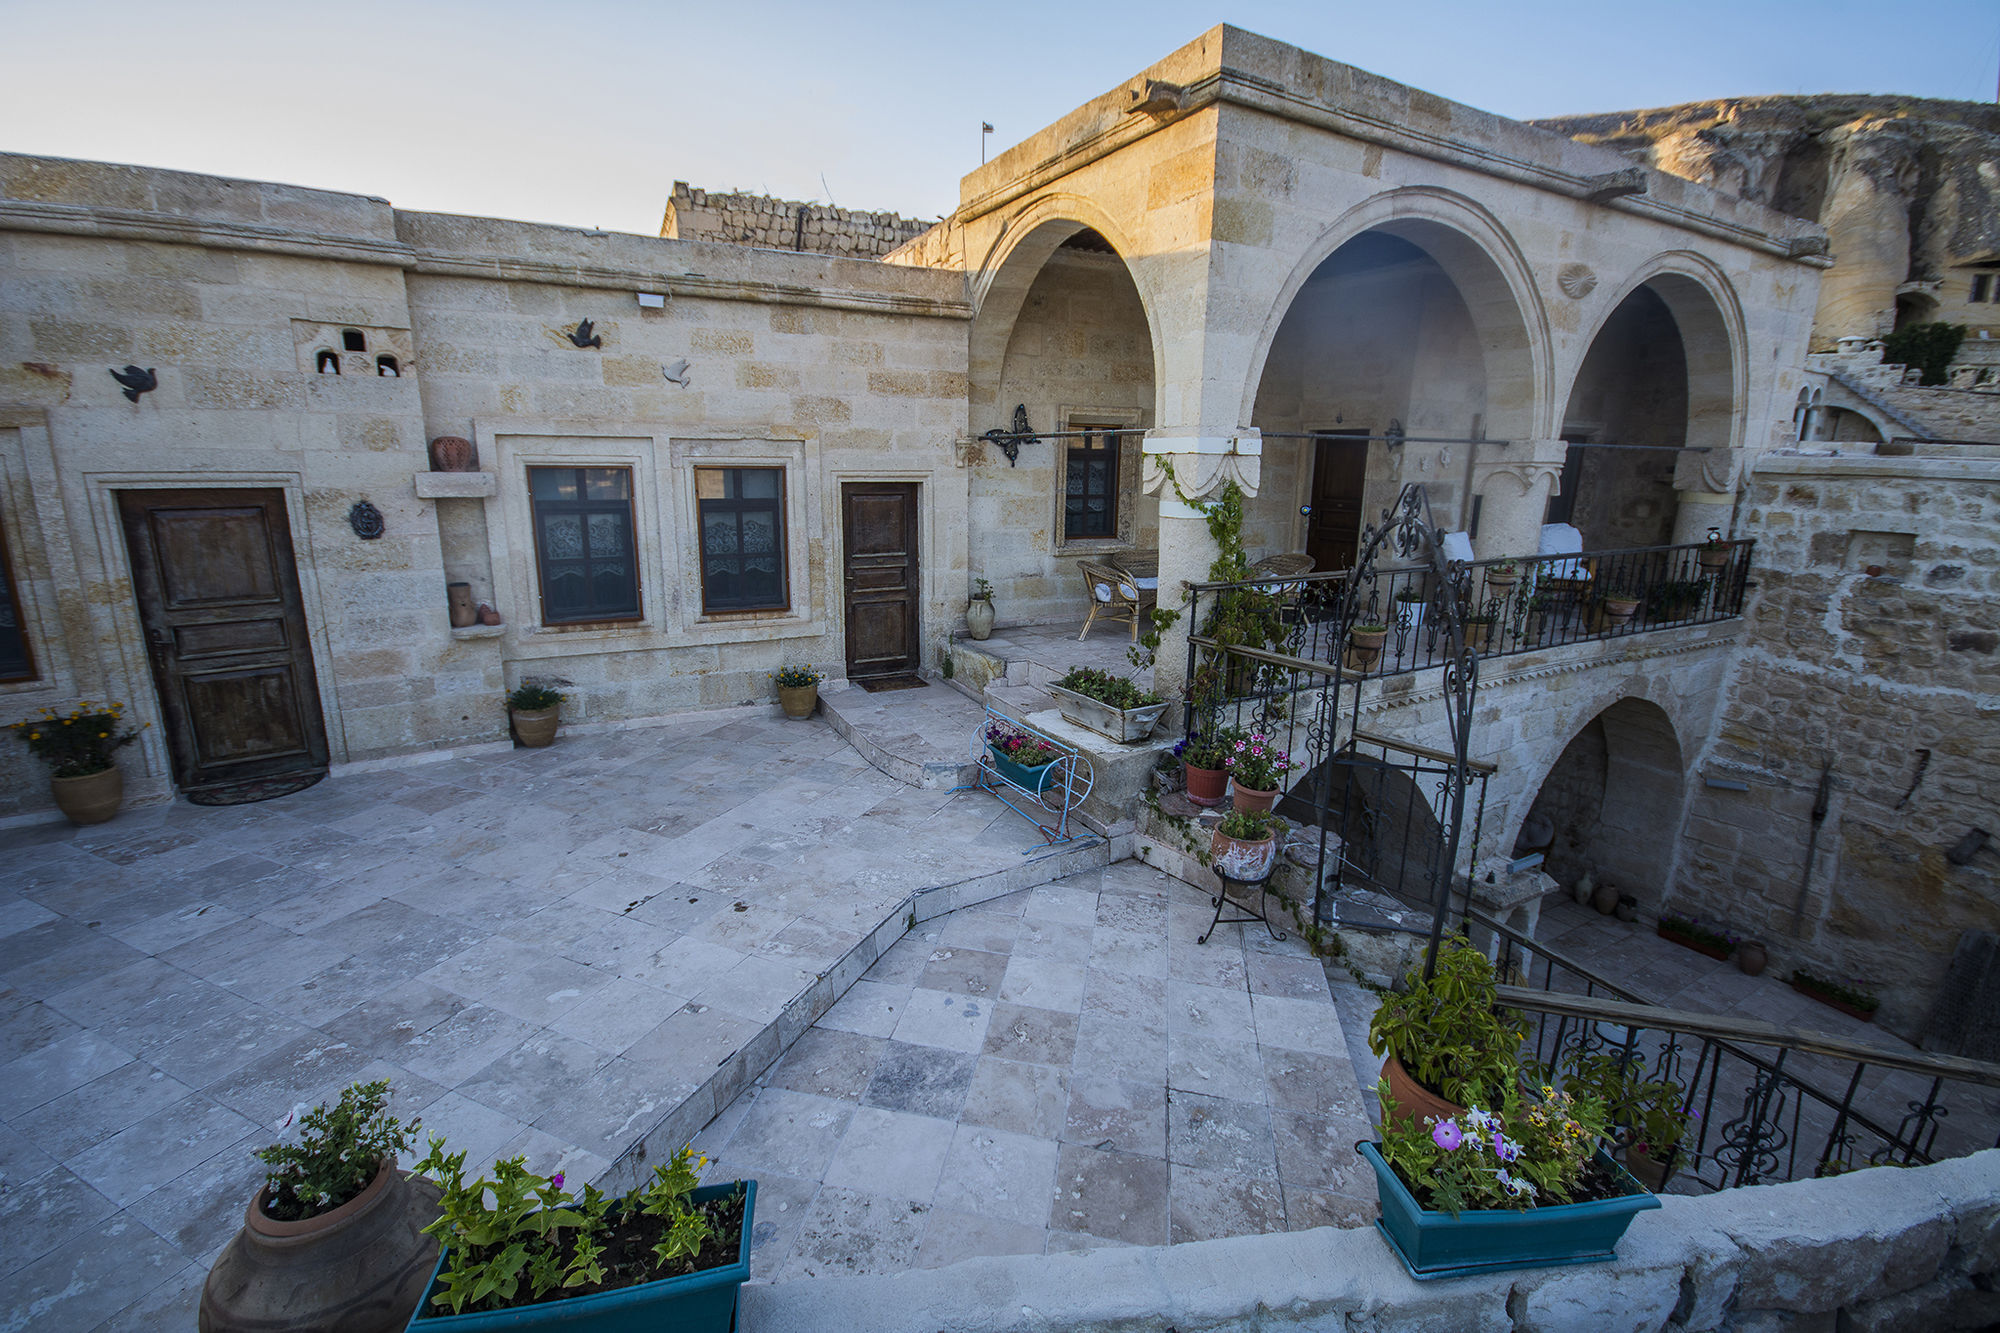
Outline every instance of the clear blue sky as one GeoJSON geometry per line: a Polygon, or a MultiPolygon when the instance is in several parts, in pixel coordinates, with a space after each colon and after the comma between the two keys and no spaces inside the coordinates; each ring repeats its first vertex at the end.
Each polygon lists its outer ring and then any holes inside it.
{"type": "Polygon", "coordinates": [[[146,164],[381,195],[402,207],[511,217],[654,234],[672,180],[935,217],[956,205],[959,176],[979,162],[979,122],[993,122],[996,153],[1221,21],[1233,23],[1483,109],[1519,118],[1654,106],[1717,96],[1836,91],[1993,100],[2000,58],[2000,5],[1991,0],[1634,5],[1542,3],[1532,0],[1194,4],[1011,0],[936,5],[750,2],[578,3],[186,0],[181,4],[0,0],[0,24],[13,57],[0,88],[0,150],[146,164]]]}

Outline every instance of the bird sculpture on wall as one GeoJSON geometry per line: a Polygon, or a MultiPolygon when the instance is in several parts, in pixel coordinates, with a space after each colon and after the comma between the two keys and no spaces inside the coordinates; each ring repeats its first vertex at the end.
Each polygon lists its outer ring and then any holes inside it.
{"type": "Polygon", "coordinates": [[[662,364],[663,375],[666,380],[684,388],[688,386],[691,378],[689,359],[684,358],[670,364],[662,364]]]}
{"type": "Polygon", "coordinates": [[[112,377],[123,386],[123,394],[130,402],[137,403],[142,394],[155,390],[158,386],[155,369],[143,369],[129,364],[121,370],[115,368],[108,370],[112,377]]]}
{"type": "Polygon", "coordinates": [[[575,330],[566,332],[566,336],[578,348],[602,348],[602,338],[593,332],[594,327],[592,319],[586,318],[581,320],[575,330]]]}

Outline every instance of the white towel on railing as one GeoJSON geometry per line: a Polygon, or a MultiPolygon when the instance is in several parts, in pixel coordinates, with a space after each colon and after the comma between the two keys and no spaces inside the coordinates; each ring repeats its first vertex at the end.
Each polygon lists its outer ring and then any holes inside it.
{"type": "Polygon", "coordinates": [[[1442,553],[1447,562],[1455,561],[1470,563],[1475,559],[1474,552],[1469,533],[1462,531],[1454,531],[1443,534],[1442,553]]]}
{"type": "MultiPolygon", "coordinates": [[[[1568,523],[1544,524],[1541,529],[1538,550],[1540,556],[1579,554],[1583,545],[1580,530],[1568,523]]],[[[1542,567],[1543,577],[1568,578],[1585,578],[1589,573],[1580,560],[1550,562],[1542,567]]]]}

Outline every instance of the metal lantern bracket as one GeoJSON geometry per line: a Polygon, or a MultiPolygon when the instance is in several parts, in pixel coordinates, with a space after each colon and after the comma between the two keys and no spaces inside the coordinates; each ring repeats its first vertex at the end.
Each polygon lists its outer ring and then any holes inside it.
{"type": "Polygon", "coordinates": [[[1006,456],[1011,467],[1016,465],[1020,447],[1025,444],[1038,444],[1041,440],[1032,431],[1025,404],[1017,404],[1014,414],[1012,432],[1004,432],[997,428],[988,430],[980,438],[999,447],[1006,456]]]}

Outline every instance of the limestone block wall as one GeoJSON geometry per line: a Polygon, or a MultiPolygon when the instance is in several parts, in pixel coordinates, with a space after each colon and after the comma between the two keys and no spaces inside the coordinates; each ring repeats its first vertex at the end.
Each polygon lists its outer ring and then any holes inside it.
{"type": "Polygon", "coordinates": [[[925,232],[931,223],[890,212],[853,210],[738,192],[715,192],[692,188],[685,182],[675,180],[659,232],[663,238],[717,242],[863,258],[879,258],[925,232]]]}
{"type": "Polygon", "coordinates": [[[1032,428],[1058,433],[1081,423],[1123,425],[1132,432],[1122,437],[1117,538],[1066,541],[1062,523],[1067,439],[1056,434],[1023,448],[1012,466],[997,448],[981,446],[971,473],[972,574],[992,581],[1001,624],[1040,623],[1081,618],[1085,610],[1077,560],[1158,547],[1158,500],[1140,493],[1141,439],[1153,419],[1152,345],[1143,306],[1124,263],[1114,255],[1065,247],[1052,255],[1028,292],[1007,347],[999,391],[1001,414],[1010,425],[1014,404],[1025,405],[1032,428]]]}
{"type": "MultiPolygon", "coordinates": [[[[952,444],[966,430],[963,278],[856,261],[396,211],[378,199],[132,168],[0,155],[0,516],[37,665],[35,680],[0,685],[0,723],[83,698],[124,700],[138,721],[160,721],[114,498],[121,488],[267,486],[284,492],[331,757],[338,763],[506,738],[502,691],[530,674],[571,681],[570,724],[620,723],[681,709],[769,697],[765,672],[794,659],[844,670],[839,487],[847,480],[902,481],[919,486],[922,622],[940,628],[962,608],[967,489],[952,444]],[[635,469],[645,621],[627,628],[555,631],[541,627],[524,474],[531,462],[598,461],[635,469]],[[783,468],[793,604],[780,616],[702,617],[690,481],[695,464],[731,461],[783,468]],[[428,441],[441,433],[473,438],[494,484],[491,498],[419,499],[428,441]],[[507,619],[500,637],[453,634],[446,621],[445,583],[464,578],[507,619]],[[159,389],[128,403],[106,366],[156,368],[159,389]],[[346,516],[364,498],[384,514],[384,535],[363,541],[346,516]],[[603,345],[580,350],[564,334],[590,317],[603,345]],[[662,294],[658,312],[637,305],[639,291],[662,294]],[[662,370],[688,360],[685,387],[662,370]]],[[[0,819],[46,807],[46,782],[19,745],[0,750],[0,819]]],[[[169,791],[170,761],[158,725],[120,758],[135,798],[169,791]]]]}
{"type": "Polygon", "coordinates": [[[1944,853],[1971,828],[1995,829],[2000,667],[2000,558],[1991,539],[2000,510],[2000,470],[1990,462],[1948,458],[1809,457],[1772,454],[1760,461],[1743,501],[1743,530],[1759,539],[1752,629],[1728,680],[1717,730],[1701,756],[1703,772],[1749,783],[1748,793],[1694,788],[1675,903],[1763,936],[1777,966],[1854,980],[1882,997],[1879,1021],[1907,1037],[1919,1035],[1962,930],[1993,928],[2000,889],[1991,853],[1953,867],[1944,853]],[[1811,867],[1805,864],[1822,766],[1831,763],[1830,792],[1811,867]]]}

